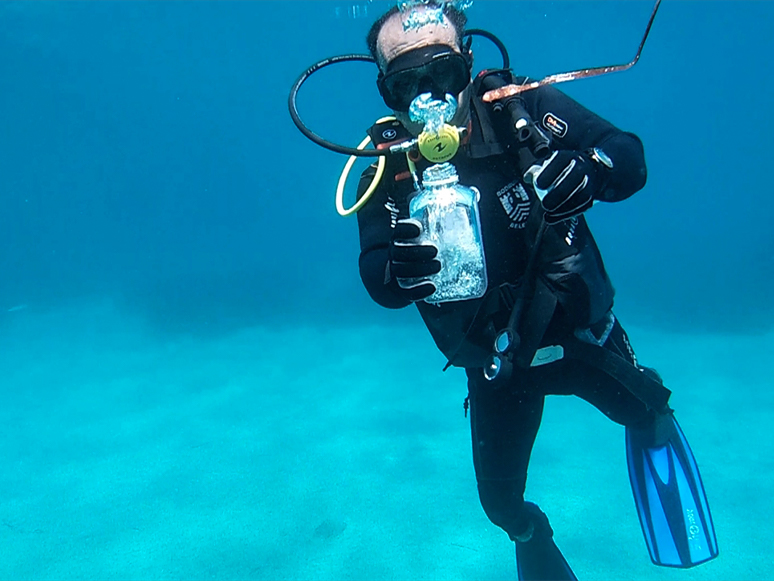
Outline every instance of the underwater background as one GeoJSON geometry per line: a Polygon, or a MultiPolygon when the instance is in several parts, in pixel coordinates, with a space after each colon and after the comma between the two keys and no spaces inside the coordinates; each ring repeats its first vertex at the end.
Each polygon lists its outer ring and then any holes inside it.
{"type": "MultiPolygon", "coordinates": [[[[462,370],[448,370],[414,308],[388,312],[371,302],[359,280],[357,220],[336,215],[333,191],[346,158],[318,147],[301,135],[287,114],[288,91],[305,68],[328,56],[364,52],[369,25],[393,2],[1,1],[0,17],[0,579],[516,579],[512,542],[486,518],[478,502],[463,401],[467,392],[462,370]]],[[[576,398],[549,398],[531,465],[527,495],[548,513],[559,545],[580,579],[774,579],[772,514],[774,329],[771,146],[774,81],[770,76],[774,2],[663,0],[639,63],[629,71],[557,86],[584,105],[644,141],[649,174],[646,188],[624,203],[596,206],[586,214],[618,292],[616,310],[643,364],[657,367],[674,393],[671,401],[701,467],[722,554],[714,561],[687,571],[651,566],[631,498],[621,428],[576,398]]],[[[649,1],[476,1],[468,10],[469,26],[490,30],[505,41],[515,72],[533,77],[632,60],[654,4],[649,1]]],[[[376,92],[374,65],[347,62],[311,76],[298,95],[299,112],[314,131],[337,143],[355,146],[375,119],[388,113],[376,92]]],[[[473,44],[477,70],[500,65],[498,51],[478,37],[473,44]]]]}

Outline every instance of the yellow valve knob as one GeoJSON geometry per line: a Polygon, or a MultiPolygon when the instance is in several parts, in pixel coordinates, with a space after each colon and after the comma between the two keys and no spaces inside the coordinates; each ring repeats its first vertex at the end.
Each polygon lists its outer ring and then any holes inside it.
{"type": "Polygon", "coordinates": [[[421,153],[427,160],[433,163],[443,163],[451,159],[458,151],[460,140],[458,130],[449,124],[445,124],[435,133],[423,132],[419,135],[418,142],[418,146],[421,153]]]}

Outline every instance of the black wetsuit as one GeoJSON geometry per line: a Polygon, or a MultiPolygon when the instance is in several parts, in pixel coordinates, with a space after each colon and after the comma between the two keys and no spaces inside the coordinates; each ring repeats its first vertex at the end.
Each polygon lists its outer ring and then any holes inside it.
{"type": "MultiPolygon", "coordinates": [[[[504,142],[500,125],[505,122],[475,97],[469,137],[452,161],[463,184],[480,190],[479,206],[489,291],[482,299],[430,305],[422,301],[416,304],[439,349],[456,365],[467,369],[474,463],[481,503],[491,521],[505,530],[513,539],[527,528],[523,496],[529,459],[540,422],[546,394],[574,394],[590,402],[613,420],[628,426],[644,426],[653,421],[653,412],[622,385],[598,369],[582,361],[565,358],[546,365],[517,368],[506,386],[497,388],[485,380],[481,369],[496,333],[508,320],[513,296],[522,284],[527,260],[541,220],[540,203],[504,142]]],[[[614,291],[586,221],[582,216],[546,228],[538,262],[538,278],[556,299],[549,315],[526,312],[522,334],[530,334],[530,321],[545,319],[539,332],[532,333],[533,350],[546,345],[560,345],[582,331],[603,339],[603,347],[637,363],[624,331],[611,314],[614,291]]],[[[598,200],[612,202],[625,199],[644,186],[646,173],[642,144],[634,134],[623,132],[551,86],[524,93],[524,106],[543,134],[550,137],[551,149],[585,150],[599,146],[614,162],[603,190],[594,196],[598,200]]],[[[359,262],[361,278],[372,299],[386,308],[402,308],[410,304],[398,292],[397,282],[389,276],[389,247],[395,220],[408,217],[408,200],[414,189],[404,156],[388,156],[386,172],[372,198],[358,214],[361,249],[359,262]]],[[[374,125],[369,132],[376,144],[408,138],[403,128],[394,122],[374,125]]],[[[360,193],[368,186],[374,173],[373,165],[361,177],[360,193]]],[[[420,172],[426,165],[416,163],[420,172]]]]}

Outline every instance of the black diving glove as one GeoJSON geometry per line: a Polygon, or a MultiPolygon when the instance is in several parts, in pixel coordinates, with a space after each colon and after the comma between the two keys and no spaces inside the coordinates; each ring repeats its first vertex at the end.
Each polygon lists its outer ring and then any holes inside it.
{"type": "Polygon", "coordinates": [[[545,215],[545,219],[548,224],[554,224],[574,217],[586,211],[593,205],[594,195],[598,193],[603,181],[601,173],[603,168],[583,152],[568,150],[560,150],[555,152],[534,170],[530,171],[536,191],[541,200],[545,215]]]}
{"type": "Polygon", "coordinates": [[[436,257],[438,253],[437,247],[429,242],[420,243],[417,239],[420,235],[422,230],[421,223],[414,219],[403,219],[397,221],[390,246],[390,259],[389,266],[391,276],[397,280],[400,294],[406,299],[412,302],[420,301],[432,295],[436,289],[435,285],[426,278],[437,273],[441,271],[441,263],[436,257]]]}

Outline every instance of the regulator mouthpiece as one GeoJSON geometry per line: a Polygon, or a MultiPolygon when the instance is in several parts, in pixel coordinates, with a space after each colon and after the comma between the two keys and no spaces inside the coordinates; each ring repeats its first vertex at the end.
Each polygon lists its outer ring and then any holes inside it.
{"type": "Polygon", "coordinates": [[[413,122],[422,123],[426,131],[434,132],[440,129],[442,125],[451,121],[456,113],[458,105],[455,97],[448,93],[445,96],[445,101],[438,100],[433,98],[430,92],[418,95],[411,103],[409,109],[409,117],[413,122]]]}

